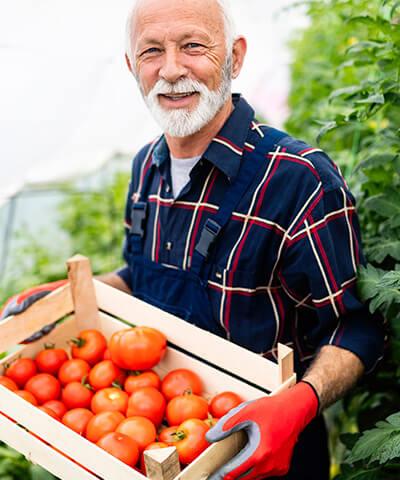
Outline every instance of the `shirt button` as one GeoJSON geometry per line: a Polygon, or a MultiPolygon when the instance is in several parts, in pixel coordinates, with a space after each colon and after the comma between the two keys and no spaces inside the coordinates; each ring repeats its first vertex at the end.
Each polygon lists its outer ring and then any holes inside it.
{"type": "Polygon", "coordinates": [[[167,185],[166,187],[166,191],[168,194],[171,190],[171,189],[170,185],[167,185]]]}
{"type": "Polygon", "coordinates": [[[172,242],[166,242],[165,244],[165,248],[167,251],[171,251],[172,250],[172,246],[173,246],[172,242]]]}
{"type": "Polygon", "coordinates": [[[221,279],[222,279],[222,274],[220,272],[216,272],[216,278],[221,279]]]}

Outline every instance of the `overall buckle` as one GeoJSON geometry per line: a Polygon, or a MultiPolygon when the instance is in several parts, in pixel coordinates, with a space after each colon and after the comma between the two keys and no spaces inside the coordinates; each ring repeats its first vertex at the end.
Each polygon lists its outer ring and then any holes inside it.
{"type": "Polygon", "coordinates": [[[218,223],[211,219],[208,219],[205,224],[201,233],[200,238],[196,246],[195,250],[199,252],[203,257],[207,258],[209,253],[209,249],[216,239],[221,229],[221,227],[218,223]]]}
{"type": "Polygon", "coordinates": [[[130,232],[131,234],[140,236],[142,239],[144,235],[144,222],[146,218],[147,212],[147,204],[144,202],[137,202],[132,204],[131,217],[131,227],[130,232]]]}

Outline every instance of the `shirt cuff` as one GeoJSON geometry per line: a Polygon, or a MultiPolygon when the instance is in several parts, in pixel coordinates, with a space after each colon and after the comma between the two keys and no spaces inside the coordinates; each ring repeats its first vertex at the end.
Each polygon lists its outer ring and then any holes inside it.
{"type": "Polygon", "coordinates": [[[366,308],[356,312],[352,312],[341,317],[338,325],[334,333],[324,338],[319,346],[332,345],[346,349],[358,356],[364,365],[366,373],[370,373],[376,366],[379,361],[383,356],[385,334],[382,320],[379,315],[372,315],[366,308]]]}
{"type": "Polygon", "coordinates": [[[126,266],[127,267],[123,267],[115,272],[126,284],[132,291],[131,284],[131,273],[130,268],[126,266]]]}

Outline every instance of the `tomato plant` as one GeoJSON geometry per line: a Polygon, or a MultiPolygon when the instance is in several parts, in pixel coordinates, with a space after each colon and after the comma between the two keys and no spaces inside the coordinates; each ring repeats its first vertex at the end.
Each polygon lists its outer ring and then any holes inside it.
{"type": "Polygon", "coordinates": [[[115,364],[122,368],[130,370],[147,370],[152,368],[161,360],[165,353],[166,349],[166,338],[160,331],[147,327],[136,327],[127,329],[114,333],[109,342],[109,347],[111,358],[115,364]]]}

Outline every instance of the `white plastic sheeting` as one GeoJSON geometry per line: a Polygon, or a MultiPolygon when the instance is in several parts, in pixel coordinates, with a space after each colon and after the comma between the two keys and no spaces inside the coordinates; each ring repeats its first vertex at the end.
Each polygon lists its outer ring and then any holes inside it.
{"type": "MultiPolygon", "coordinates": [[[[78,176],[97,168],[115,152],[133,153],[144,143],[158,133],[158,128],[148,114],[133,79],[128,73],[123,59],[125,18],[132,0],[0,0],[0,203],[25,186],[35,186],[78,176]]],[[[293,33],[293,29],[304,25],[306,20],[299,10],[277,14],[294,0],[231,0],[239,31],[248,37],[249,51],[243,73],[235,85],[235,90],[244,93],[258,111],[276,125],[281,124],[286,114],[286,98],[288,87],[288,65],[290,58],[286,42],[293,33]]]]}

